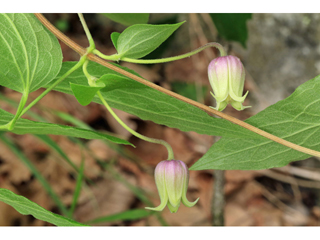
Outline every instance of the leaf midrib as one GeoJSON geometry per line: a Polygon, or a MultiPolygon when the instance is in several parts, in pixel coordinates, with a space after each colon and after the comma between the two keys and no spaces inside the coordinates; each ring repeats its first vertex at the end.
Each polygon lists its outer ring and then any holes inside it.
{"type": "MultiPolygon", "coordinates": [[[[23,77],[22,80],[24,87],[24,91],[28,90],[27,91],[28,93],[29,89],[30,73],[29,65],[29,61],[26,47],[19,32],[15,26],[16,25],[12,22],[14,21],[6,15],[8,14],[4,14],[4,15],[10,23],[15,31],[18,37],[19,40],[20,38],[20,42],[24,50],[24,53],[26,61],[27,77],[27,86],[25,83],[23,77]]],[[[13,18],[14,18],[14,13],[13,16],[12,14],[13,18]]],[[[24,14],[23,16],[25,17],[24,14]]]]}
{"type": "MultiPolygon", "coordinates": [[[[9,44],[2,34],[0,30],[0,35],[6,44],[8,49],[11,54],[14,61],[16,67],[20,74],[21,80],[24,87],[25,89],[25,84],[22,72],[21,71],[20,67],[17,62],[16,59],[16,58],[9,44]]],[[[4,17],[9,18],[5,15],[7,14],[3,14],[3,16],[6,16],[4,17]]]]}
{"type": "MultiPolygon", "coordinates": [[[[226,158],[230,156],[235,155],[248,150],[252,149],[257,148],[257,150],[262,146],[272,143],[274,142],[270,140],[266,140],[266,142],[260,143],[262,144],[252,146],[250,147],[244,148],[235,152],[230,153],[214,159],[217,161],[226,158]]],[[[288,135],[284,137],[281,138],[285,139],[288,138],[305,131],[320,126],[320,123],[319,125],[310,127],[296,132],[290,135],[288,135]]],[[[291,148],[287,148],[282,151],[275,153],[273,156],[283,153],[287,151],[292,150],[291,148]]],[[[301,146],[306,142],[306,140],[310,138],[316,131],[312,133],[302,141],[301,146]]],[[[270,154],[267,158],[263,158],[258,161],[255,161],[255,163],[261,162],[264,161],[269,158],[270,154]]],[[[250,162],[252,158],[253,155],[250,156],[252,157],[248,160],[246,161],[241,162],[243,163],[250,162]]],[[[197,168],[198,168],[207,164],[205,161],[203,164],[197,166],[197,168]]],[[[318,144],[317,144],[315,145],[320,145],[318,144]]],[[[237,140],[236,138],[235,140],[237,140]]]]}

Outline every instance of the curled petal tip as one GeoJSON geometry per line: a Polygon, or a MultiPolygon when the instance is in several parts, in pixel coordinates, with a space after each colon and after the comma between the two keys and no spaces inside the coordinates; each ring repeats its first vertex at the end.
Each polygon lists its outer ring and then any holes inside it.
{"type": "Polygon", "coordinates": [[[161,204],[157,207],[153,207],[155,208],[149,207],[145,207],[145,209],[155,211],[162,211],[166,205],[167,204],[162,205],[164,204],[161,204]]]}
{"type": "Polygon", "coordinates": [[[179,160],[166,160],[160,162],[157,166],[155,170],[155,179],[158,191],[160,196],[161,202],[159,206],[154,208],[146,207],[146,209],[157,211],[162,211],[166,205],[167,205],[171,213],[177,212],[181,201],[188,207],[194,206],[198,200],[192,203],[187,200],[185,194],[186,194],[189,178],[189,172],[188,168],[185,163],[179,160]]]}
{"type": "Polygon", "coordinates": [[[225,56],[219,57],[211,61],[209,65],[208,70],[209,81],[214,93],[215,94],[211,94],[216,100],[217,103],[216,110],[220,111],[224,110],[227,105],[230,104],[236,109],[240,111],[248,107],[243,107],[241,103],[243,103],[249,91],[243,96],[242,95],[244,87],[245,75],[245,70],[241,62],[238,58],[234,56],[229,55],[225,56]],[[231,104],[236,103],[238,104],[231,104]]]}
{"type": "Polygon", "coordinates": [[[185,195],[183,198],[182,196],[182,202],[185,206],[189,207],[193,207],[199,200],[199,198],[198,198],[193,202],[188,201],[185,195]]]}

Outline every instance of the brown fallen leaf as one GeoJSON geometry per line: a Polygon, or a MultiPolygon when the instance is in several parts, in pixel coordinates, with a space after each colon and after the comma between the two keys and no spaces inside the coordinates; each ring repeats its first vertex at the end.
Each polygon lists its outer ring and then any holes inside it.
{"type": "MultiPolygon", "coordinates": [[[[100,217],[112,215],[123,211],[128,210],[128,206],[133,203],[135,198],[132,192],[123,184],[119,182],[108,177],[98,181],[95,185],[90,187],[90,192],[86,191],[82,191],[77,208],[74,215],[77,221],[84,222],[95,219],[100,217]]],[[[135,181],[134,178],[126,176],[128,181],[134,184],[135,181]]],[[[107,222],[102,224],[96,224],[99,225],[103,225],[107,226],[115,223],[109,223],[107,222]]],[[[107,176],[108,172],[104,175],[107,176]]]]}

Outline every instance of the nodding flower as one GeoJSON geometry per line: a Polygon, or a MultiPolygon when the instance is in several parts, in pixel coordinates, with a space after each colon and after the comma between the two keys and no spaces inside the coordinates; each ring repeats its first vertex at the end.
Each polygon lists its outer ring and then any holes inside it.
{"type": "Polygon", "coordinates": [[[210,84],[212,88],[214,93],[211,92],[212,96],[216,99],[217,105],[215,109],[219,111],[224,110],[226,106],[230,103],[235,109],[239,111],[251,107],[242,105],[248,93],[248,90],[244,96],[242,97],[245,79],[245,70],[239,58],[229,55],[225,56],[219,57],[211,61],[208,67],[208,73],[210,84]]]}
{"type": "Polygon", "coordinates": [[[166,160],[161,162],[156,166],[155,173],[155,180],[161,202],[159,206],[154,208],[146,207],[146,209],[157,211],[162,211],[165,207],[167,205],[171,213],[175,213],[178,209],[181,201],[185,206],[190,207],[194,206],[198,202],[199,198],[193,202],[189,202],[186,197],[189,179],[189,171],[185,163],[179,160],[166,160]]]}

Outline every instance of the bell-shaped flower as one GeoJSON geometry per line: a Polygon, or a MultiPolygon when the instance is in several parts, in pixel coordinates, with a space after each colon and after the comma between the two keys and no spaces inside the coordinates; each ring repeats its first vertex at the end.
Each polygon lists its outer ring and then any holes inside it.
{"type": "Polygon", "coordinates": [[[245,70],[241,62],[237,57],[229,55],[230,56],[225,56],[219,57],[211,61],[208,67],[208,73],[210,84],[213,90],[212,96],[216,99],[217,105],[215,109],[219,111],[223,111],[229,102],[236,110],[242,110],[251,106],[244,106],[242,105],[248,93],[248,90],[244,96],[242,97],[245,79],[245,70]]]}
{"type": "Polygon", "coordinates": [[[193,202],[189,202],[186,197],[189,179],[189,171],[185,163],[179,160],[166,160],[161,162],[156,166],[155,173],[155,180],[161,202],[159,206],[154,208],[146,207],[146,209],[157,211],[162,211],[165,207],[167,205],[171,213],[175,213],[178,209],[181,201],[185,206],[190,207],[194,206],[198,202],[199,198],[193,202]]]}

